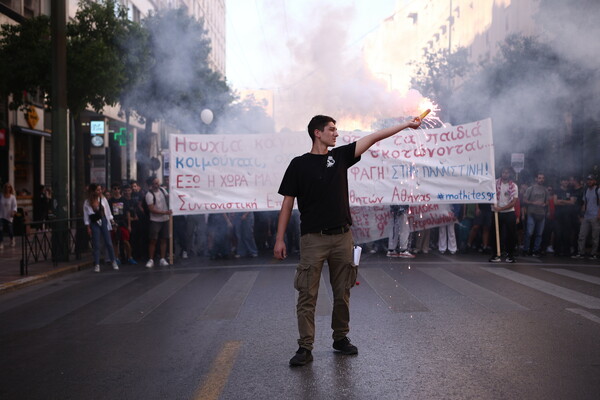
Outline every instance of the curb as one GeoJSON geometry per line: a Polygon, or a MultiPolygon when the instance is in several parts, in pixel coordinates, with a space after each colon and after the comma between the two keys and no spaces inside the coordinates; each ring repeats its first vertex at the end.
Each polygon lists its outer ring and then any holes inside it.
{"type": "Polygon", "coordinates": [[[92,261],[86,261],[76,264],[62,267],[40,274],[21,278],[13,281],[0,284],[0,296],[7,293],[23,288],[47,281],[54,278],[71,273],[77,272],[83,269],[91,267],[93,263],[92,261]]]}

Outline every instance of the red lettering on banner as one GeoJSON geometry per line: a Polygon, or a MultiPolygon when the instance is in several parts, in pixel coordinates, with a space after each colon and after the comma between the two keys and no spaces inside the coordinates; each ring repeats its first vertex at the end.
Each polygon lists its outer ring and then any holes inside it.
{"type": "Polygon", "coordinates": [[[281,196],[275,199],[276,198],[272,198],[268,193],[266,201],[267,203],[267,208],[272,209],[277,209],[281,207],[283,201],[283,197],[281,196]]]}
{"type": "Polygon", "coordinates": [[[385,179],[385,167],[381,166],[361,167],[356,166],[351,168],[350,167],[350,172],[353,177],[355,181],[372,180],[380,180],[385,179]]]}
{"type": "Polygon", "coordinates": [[[201,188],[201,175],[193,175],[188,174],[184,175],[176,175],[176,188],[180,189],[191,188],[201,188]]]}
{"type": "Polygon", "coordinates": [[[431,214],[429,217],[421,219],[415,215],[409,215],[408,220],[412,231],[416,231],[426,229],[432,226],[439,226],[454,223],[456,220],[454,216],[450,214],[431,214]]]}

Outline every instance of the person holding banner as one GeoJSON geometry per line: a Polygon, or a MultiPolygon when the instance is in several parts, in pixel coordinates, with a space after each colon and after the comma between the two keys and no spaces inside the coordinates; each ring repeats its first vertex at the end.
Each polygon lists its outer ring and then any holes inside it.
{"type": "MultiPolygon", "coordinates": [[[[497,204],[493,207],[493,211],[498,213],[497,225],[496,230],[496,235],[499,235],[500,240],[505,245],[501,246],[506,254],[505,262],[509,263],[516,263],[513,255],[515,249],[517,236],[516,223],[515,205],[518,199],[518,186],[512,179],[514,172],[512,167],[506,167],[502,169],[501,178],[497,179],[496,184],[497,204]]],[[[498,254],[490,258],[489,262],[500,262],[502,257],[498,254]]]]}
{"type": "Polygon", "coordinates": [[[327,259],[334,299],[332,316],[333,348],[344,355],[353,355],[358,353],[357,347],[352,344],[347,336],[349,329],[349,304],[350,290],[356,283],[357,267],[353,260],[353,240],[350,228],[352,224],[349,203],[347,170],[360,160],[362,154],[374,144],[407,128],[417,129],[421,123],[420,118],[378,131],[364,137],[355,142],[329,150],[336,145],[338,134],[335,120],[330,116],[316,115],[308,125],[308,133],[312,141],[311,151],[293,159],[286,170],[278,192],[284,197],[279,215],[274,253],[275,258],[284,259],[287,255],[285,232],[297,197],[301,220],[300,259],[293,285],[298,292],[297,317],[299,334],[298,349],[290,361],[290,366],[301,366],[313,361],[312,351],[315,333],[314,317],[322,268],[327,259]]]}

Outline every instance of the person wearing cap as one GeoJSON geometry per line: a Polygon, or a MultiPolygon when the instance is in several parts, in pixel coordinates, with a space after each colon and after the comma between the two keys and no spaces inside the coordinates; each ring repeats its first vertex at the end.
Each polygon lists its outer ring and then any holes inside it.
{"type": "Polygon", "coordinates": [[[315,333],[315,311],[322,268],[326,259],[328,264],[334,301],[331,326],[333,330],[333,349],[345,355],[353,355],[358,353],[357,347],[350,343],[348,338],[350,313],[349,308],[350,289],[356,284],[357,265],[353,263],[353,240],[350,228],[352,222],[349,203],[347,170],[360,160],[362,154],[377,142],[408,128],[417,129],[422,123],[418,117],[406,122],[367,135],[355,142],[328,150],[336,145],[338,134],[335,120],[329,116],[317,115],[308,123],[308,133],[312,141],[310,152],[294,158],[287,168],[278,192],[284,197],[279,215],[274,253],[275,258],[284,259],[287,255],[285,232],[297,197],[301,221],[300,262],[296,270],[294,285],[298,292],[297,315],[299,335],[297,352],[289,362],[291,366],[301,366],[313,361],[312,351],[315,333]]]}
{"type": "Polygon", "coordinates": [[[583,198],[583,219],[581,222],[578,239],[578,253],[571,257],[575,259],[581,259],[585,258],[586,250],[586,243],[590,230],[592,235],[592,245],[590,253],[590,259],[595,260],[599,257],[597,255],[600,236],[600,196],[596,178],[593,174],[586,177],[586,189],[583,198]]]}

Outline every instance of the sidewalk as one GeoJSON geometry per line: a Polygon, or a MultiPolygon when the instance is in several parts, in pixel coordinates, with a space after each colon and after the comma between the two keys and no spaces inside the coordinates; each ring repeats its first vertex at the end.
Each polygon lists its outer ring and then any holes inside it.
{"type": "Polygon", "coordinates": [[[55,267],[51,260],[34,262],[30,263],[28,267],[28,275],[20,275],[20,264],[22,256],[21,237],[16,237],[16,246],[11,248],[7,237],[4,241],[4,248],[0,250],[0,296],[14,290],[50,279],[59,275],[77,271],[86,268],[90,268],[92,265],[91,253],[84,253],[78,261],[73,254],[68,262],[59,262],[55,267]]]}

